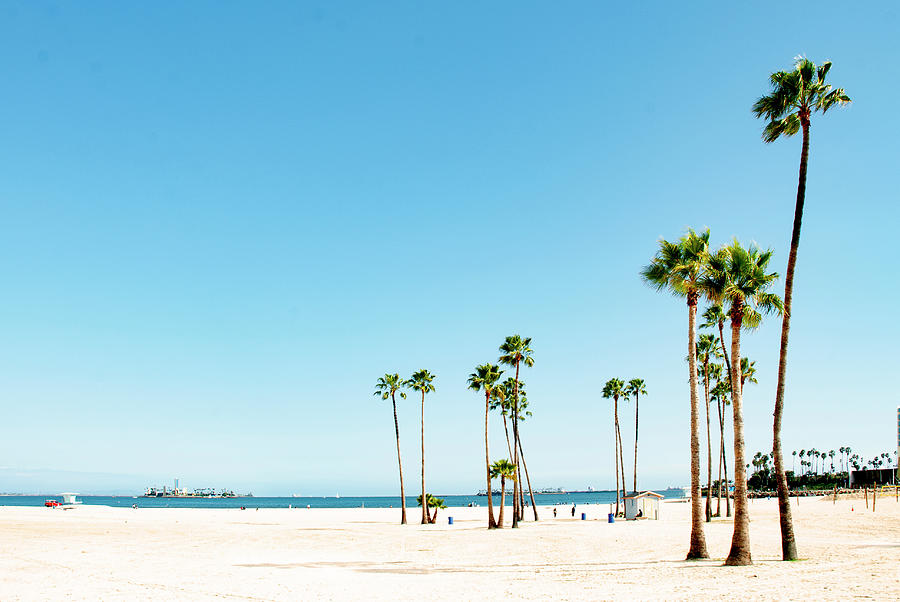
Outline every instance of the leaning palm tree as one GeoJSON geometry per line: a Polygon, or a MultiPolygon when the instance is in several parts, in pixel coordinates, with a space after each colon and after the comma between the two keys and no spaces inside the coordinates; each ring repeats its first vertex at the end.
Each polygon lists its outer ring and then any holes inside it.
{"type": "MultiPolygon", "coordinates": [[[[520,423],[533,414],[527,409],[528,403],[524,380],[516,382],[514,378],[509,377],[502,383],[495,386],[490,406],[491,410],[500,409],[502,417],[508,450],[511,457],[514,455],[512,451],[512,443],[510,437],[507,417],[512,415],[514,392],[518,386],[518,414],[520,423]]],[[[536,505],[527,465],[524,454],[521,431],[520,432],[517,446],[521,459],[522,469],[525,474],[525,481],[528,487],[533,511],[536,515],[536,505]]],[[[517,501],[520,507],[524,506],[524,486],[519,488],[517,501]]]]}
{"type": "Polygon", "coordinates": [[[690,387],[690,439],[691,461],[691,527],[690,544],[687,559],[709,558],[704,534],[700,491],[699,412],[695,340],[697,307],[700,294],[698,283],[708,255],[710,234],[708,229],[698,234],[692,229],[677,242],[670,242],[663,239],[659,241],[660,249],[649,265],[640,272],[644,281],[659,291],[668,290],[674,294],[686,298],[688,310],[688,356],[690,387]]]}
{"type": "MultiPolygon", "coordinates": [[[[435,388],[432,382],[435,376],[427,370],[423,369],[414,373],[406,383],[408,388],[421,392],[421,476],[422,496],[426,496],[425,485],[425,455],[424,432],[424,405],[426,393],[434,392],[435,388]]],[[[427,508],[423,505],[422,518],[422,524],[428,524],[429,520],[427,508]]]]}
{"type": "Polygon", "coordinates": [[[783,136],[790,137],[802,130],[802,142],[797,193],[789,257],[785,277],[784,305],[773,426],[773,450],[779,505],[783,560],[794,560],[798,558],[792,524],[788,486],[783,464],[781,437],[788,341],[792,306],[792,290],[799,243],[805,198],[811,116],[815,112],[826,113],[830,108],[849,104],[851,100],[842,88],[833,88],[824,81],[832,64],[828,60],[818,67],[810,60],[798,56],[793,71],[780,71],[770,75],[771,93],[758,99],[754,104],[752,110],[756,117],[768,120],[762,135],[764,142],[771,143],[783,136]]]}
{"type": "Polygon", "coordinates": [[[724,473],[724,490],[726,502],[726,516],[731,517],[731,507],[728,486],[727,458],[725,451],[725,407],[730,403],[728,399],[730,388],[722,378],[722,366],[714,363],[710,372],[717,381],[711,392],[711,398],[716,401],[720,431],[719,468],[718,472],[719,476],[718,498],[716,516],[721,516],[720,506],[723,489],[723,471],[724,473]]]}
{"type": "Polygon", "coordinates": [[[469,375],[468,388],[477,391],[483,390],[485,394],[485,417],[484,421],[485,435],[486,469],[488,506],[488,529],[496,528],[493,508],[489,453],[488,432],[488,419],[492,394],[503,371],[498,366],[488,363],[477,366],[474,373],[469,375]]]}
{"type": "Polygon", "coordinates": [[[701,364],[699,375],[703,378],[703,382],[706,414],[707,447],[708,455],[707,470],[708,468],[707,492],[705,508],[706,521],[711,522],[712,472],[711,437],[710,422],[710,374],[709,370],[710,364],[717,356],[718,339],[714,335],[706,334],[701,334],[697,343],[697,358],[701,364]]]}
{"type": "Polygon", "coordinates": [[[638,491],[637,486],[638,444],[639,408],[639,399],[640,395],[647,395],[646,385],[643,379],[635,378],[629,381],[626,387],[626,395],[633,395],[635,399],[635,431],[634,462],[633,489],[635,495],[638,491]]]}
{"type": "Polygon", "coordinates": [[[399,392],[401,398],[406,398],[405,392],[399,391],[401,387],[405,386],[405,381],[396,374],[386,374],[377,381],[374,395],[380,397],[384,400],[391,398],[393,406],[393,411],[400,478],[401,516],[401,524],[407,524],[405,491],[404,486],[399,438],[399,429],[395,396],[399,392]]]}
{"type": "MultiPolygon", "coordinates": [[[[519,502],[520,510],[524,505],[524,490],[526,484],[528,488],[532,509],[535,516],[535,520],[538,520],[537,515],[537,507],[534,496],[524,452],[522,432],[520,427],[519,432],[518,451],[522,466],[522,470],[525,475],[525,483],[519,487],[519,502]]],[[[524,422],[526,418],[531,417],[532,413],[528,408],[528,401],[524,387],[525,385],[524,381],[519,381],[519,409],[518,414],[520,423],[524,422]]]]}
{"type": "MultiPolygon", "coordinates": [[[[731,324],[731,358],[740,358],[741,329],[746,315],[758,321],[757,308],[766,312],[779,312],[783,308],[781,300],[777,295],[767,292],[778,277],[777,273],[767,273],[768,265],[772,255],[772,251],[760,251],[754,244],[745,250],[736,240],[711,256],[700,287],[709,294],[714,294],[718,297],[713,300],[727,305],[731,324]]],[[[734,430],[735,476],[735,506],[734,529],[731,548],[725,565],[748,565],[752,563],[750,551],[749,526],[749,516],[742,405],[742,396],[738,366],[732,362],[732,403],[734,430]]]]}
{"type": "MultiPolygon", "coordinates": [[[[530,367],[534,366],[533,351],[530,346],[532,338],[528,337],[524,338],[517,334],[506,338],[499,348],[500,354],[499,363],[515,367],[515,388],[513,395],[512,415],[513,437],[513,463],[518,471],[518,388],[520,364],[530,367]]],[[[517,471],[516,479],[514,480],[513,521],[512,527],[517,529],[519,520],[521,520],[521,509],[518,502],[518,495],[520,479],[517,471]]],[[[535,508],[535,520],[537,520],[537,514],[535,508]]]]}
{"type": "MultiPolygon", "coordinates": [[[[490,410],[500,410],[501,415],[503,422],[506,440],[510,457],[513,456],[508,424],[508,418],[511,414],[512,408],[513,392],[516,386],[515,380],[511,377],[509,377],[497,386],[492,393],[490,405],[490,410]]],[[[523,385],[520,381],[519,386],[523,385]]]]}
{"type": "MultiPolygon", "coordinates": [[[[617,410],[618,398],[626,395],[624,381],[616,378],[612,378],[606,382],[601,393],[604,399],[613,399],[614,403],[614,423],[615,449],[614,453],[616,466],[616,515],[619,514],[620,497],[619,478],[621,473],[624,484],[624,466],[622,462],[622,448],[620,431],[617,410]]],[[[623,485],[621,493],[623,499],[625,494],[623,485]]]]}
{"type": "Polygon", "coordinates": [[[516,476],[516,466],[507,459],[503,459],[494,462],[491,467],[491,478],[500,478],[501,484],[501,494],[500,509],[498,517],[497,528],[503,528],[504,518],[505,494],[506,490],[505,487],[507,478],[515,482],[516,476]]]}

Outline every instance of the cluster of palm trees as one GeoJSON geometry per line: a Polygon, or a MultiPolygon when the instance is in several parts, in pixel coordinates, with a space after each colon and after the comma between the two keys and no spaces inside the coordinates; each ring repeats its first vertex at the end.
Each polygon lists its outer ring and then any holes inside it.
{"type": "MultiPolygon", "coordinates": [[[[699,372],[697,364],[696,317],[698,304],[702,298],[721,309],[714,319],[707,318],[707,324],[715,323],[719,330],[719,340],[724,352],[724,322],[729,319],[731,328],[731,358],[740,358],[740,337],[742,329],[758,326],[762,312],[779,312],[783,316],[773,424],[773,458],[778,492],[783,560],[796,560],[797,556],[781,448],[781,430],[793,286],[805,196],[811,117],[816,112],[824,113],[834,107],[851,103],[844,90],[824,83],[832,63],[826,62],[819,66],[800,56],[791,70],[774,72],[770,77],[771,92],[755,101],[751,112],[767,121],[762,134],[766,144],[802,132],[802,145],[798,185],[790,249],[785,280],[784,300],[768,291],[778,275],[767,271],[772,251],[761,251],[754,244],[745,249],[737,240],[713,253],[709,247],[709,230],[699,233],[692,230],[676,242],[661,240],[659,252],[641,274],[645,281],[659,290],[668,290],[686,299],[688,310],[688,356],[690,387],[690,421],[692,524],[688,559],[708,558],[704,533],[700,494],[698,373],[706,379],[708,372],[699,372]]],[[[738,364],[726,361],[728,380],[726,393],[730,394],[733,416],[735,485],[734,502],[734,531],[726,565],[748,565],[752,563],[750,549],[747,480],[744,447],[741,375],[738,364]]]]}
{"type": "MultiPolygon", "coordinates": [[[[709,316],[716,316],[716,327],[727,318],[731,327],[731,358],[741,358],[740,346],[742,329],[758,327],[762,313],[780,312],[782,308],[781,298],[768,291],[779,276],[767,269],[773,252],[760,250],[754,243],[745,248],[736,240],[714,251],[709,248],[710,233],[708,229],[700,233],[691,230],[676,243],[661,239],[659,252],[641,273],[645,281],[659,290],[666,290],[686,298],[688,309],[688,356],[690,387],[691,441],[692,535],[688,558],[707,558],[700,493],[700,453],[698,375],[703,374],[706,382],[709,374],[709,357],[721,342],[710,335],[704,335],[702,349],[708,349],[705,367],[698,366],[698,342],[696,338],[696,318],[699,302],[704,299],[710,303],[709,316]]],[[[734,510],[734,532],[727,564],[746,564],[750,563],[747,482],[744,458],[744,444],[740,363],[729,361],[729,390],[733,412],[735,483],[734,510]]],[[[708,484],[711,491],[711,469],[708,484]]],[[[711,467],[711,452],[708,457],[711,467]]],[[[708,382],[704,390],[709,391],[708,382]]]]}
{"type": "Polygon", "coordinates": [[[524,490],[520,473],[524,471],[535,522],[539,519],[522,446],[520,423],[530,415],[524,383],[520,378],[520,368],[534,366],[533,350],[530,337],[522,337],[517,334],[506,337],[499,348],[500,354],[498,365],[490,363],[478,365],[468,378],[468,388],[485,394],[485,461],[488,507],[488,529],[503,528],[506,479],[513,482],[513,508],[512,527],[517,528],[520,521],[524,519],[524,490]],[[491,409],[499,410],[502,417],[507,444],[508,458],[491,462],[489,446],[489,413],[491,409]],[[497,478],[501,479],[501,500],[499,516],[495,519],[493,507],[493,492],[492,481],[497,478]],[[500,382],[503,372],[499,365],[505,365],[515,370],[514,376],[500,382]],[[512,438],[510,438],[510,422],[512,427],[512,438]]]}
{"type": "MultiPolygon", "coordinates": [[[[792,466],[793,470],[789,472],[789,481],[797,487],[815,486],[819,487],[844,486],[850,469],[859,470],[865,467],[875,469],[880,468],[882,464],[891,463],[891,452],[885,452],[877,455],[871,460],[865,461],[848,446],[841,446],[838,450],[820,451],[814,448],[791,451],[793,458],[792,466]],[[800,471],[796,471],[798,455],[800,459],[800,471]],[[837,466],[834,464],[837,455],[837,466]]],[[[774,477],[774,468],[769,465],[771,454],[757,452],[751,462],[755,472],[750,482],[757,488],[761,489],[769,487],[774,477]]]]}
{"type": "Polygon", "coordinates": [[[643,379],[637,378],[629,380],[627,385],[623,379],[613,378],[606,382],[602,391],[603,398],[613,399],[614,418],[615,460],[616,488],[616,515],[620,515],[620,500],[624,500],[626,494],[625,473],[621,432],[618,416],[618,402],[620,397],[626,400],[633,396],[635,400],[635,426],[633,476],[633,492],[637,493],[638,438],[639,418],[639,399],[641,395],[647,395],[646,385],[643,379]]]}
{"type": "MultiPolygon", "coordinates": [[[[801,468],[800,475],[810,474],[819,474],[820,463],[823,474],[825,472],[825,466],[826,458],[831,457],[831,471],[834,472],[834,463],[835,449],[828,452],[820,451],[811,447],[809,450],[801,449],[799,453],[796,450],[792,452],[792,456],[799,455],[801,468]]],[[[842,455],[841,460],[843,460],[843,452],[845,448],[841,446],[840,450],[842,455]]]]}
{"type": "MultiPolygon", "coordinates": [[[[533,367],[534,361],[530,338],[513,335],[507,337],[498,349],[501,353],[497,363],[515,369],[515,376],[500,382],[503,372],[498,365],[488,363],[477,366],[474,373],[470,374],[467,382],[470,389],[485,392],[485,460],[488,508],[488,529],[501,528],[503,524],[506,480],[513,482],[513,528],[524,518],[524,489],[521,485],[521,474],[524,470],[535,521],[538,516],[525,460],[520,431],[520,423],[530,416],[524,382],[520,378],[520,367],[533,367]],[[488,437],[488,418],[491,409],[499,410],[502,416],[509,454],[509,458],[491,462],[488,437]],[[493,507],[492,479],[501,479],[501,504],[499,517],[495,519],[493,507]],[[512,428],[512,438],[510,438],[510,423],[512,428]]],[[[416,372],[408,379],[401,378],[398,373],[388,373],[377,380],[374,395],[383,399],[392,401],[400,485],[401,509],[401,524],[407,524],[406,503],[396,399],[397,394],[406,399],[406,389],[421,394],[421,493],[416,500],[422,508],[421,524],[432,524],[436,521],[437,510],[444,507],[444,500],[427,493],[425,482],[425,464],[424,407],[426,394],[433,392],[435,375],[424,369],[416,372]]]]}

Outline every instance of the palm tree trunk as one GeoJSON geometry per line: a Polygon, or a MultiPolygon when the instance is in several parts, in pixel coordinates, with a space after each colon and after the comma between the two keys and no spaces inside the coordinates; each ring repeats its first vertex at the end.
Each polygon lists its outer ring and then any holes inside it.
{"type": "Polygon", "coordinates": [[[718,476],[717,499],[717,503],[715,516],[720,517],[721,515],[721,501],[723,485],[722,480],[723,472],[722,474],[724,450],[724,431],[722,407],[724,403],[724,399],[717,399],[717,411],[720,430],[720,442],[718,460],[718,476]]]}
{"type": "Polygon", "coordinates": [[[619,486],[620,482],[619,461],[619,449],[620,445],[618,428],[617,413],[617,397],[614,396],[614,436],[615,444],[614,455],[616,475],[615,475],[616,505],[615,515],[618,516],[620,507],[620,491],[619,486]]]}
{"type": "MultiPolygon", "coordinates": [[[[724,421],[725,408],[726,406],[724,398],[722,401],[723,416],[722,418],[723,424],[721,428],[722,442],[723,449],[722,452],[722,459],[724,467],[726,503],[726,516],[731,518],[731,497],[728,488],[727,455],[724,450],[724,438],[725,436],[724,421]]],[[[719,321],[718,326],[720,334],[720,342],[723,352],[724,359],[726,366],[729,384],[729,388],[733,387],[732,382],[731,365],[728,353],[724,341],[724,321],[719,321]]]]}
{"type": "Polygon", "coordinates": [[[492,487],[490,473],[490,460],[489,449],[488,426],[488,420],[490,405],[490,391],[486,386],[485,391],[486,400],[485,419],[485,444],[486,464],[488,511],[488,529],[496,528],[496,524],[494,516],[492,496],[492,487]]]}
{"type": "MultiPolygon", "coordinates": [[[[626,480],[623,455],[623,443],[619,421],[616,416],[616,429],[619,442],[618,452],[619,454],[619,461],[621,469],[621,485],[623,509],[624,514],[624,499],[626,496],[626,480]]],[[[620,485],[617,482],[617,487],[620,485]]]]}
{"type": "Polygon", "coordinates": [[[504,427],[508,448],[509,458],[511,462],[513,458],[512,448],[510,441],[509,432],[507,424],[507,419],[505,414],[503,414],[503,419],[504,427]]]}
{"type": "Polygon", "coordinates": [[[711,498],[712,494],[711,463],[711,441],[710,422],[709,385],[708,366],[705,361],[704,366],[704,389],[706,412],[706,420],[708,460],[707,464],[708,472],[708,478],[706,502],[706,521],[711,523],[711,498]]]}
{"type": "Polygon", "coordinates": [[[700,492],[699,411],[697,395],[697,384],[696,349],[695,335],[696,331],[696,315],[698,296],[694,290],[688,292],[687,302],[689,313],[688,351],[690,386],[690,447],[691,455],[690,459],[691,473],[691,524],[690,547],[686,559],[709,559],[703,527],[702,510],[700,492]]]}
{"type": "Polygon", "coordinates": [[[518,528],[519,517],[518,504],[518,489],[520,481],[518,454],[518,387],[519,363],[517,360],[516,365],[516,371],[514,391],[513,412],[512,420],[513,426],[513,449],[516,478],[514,482],[513,497],[513,519],[512,528],[518,528]]]}
{"type": "Polygon", "coordinates": [[[635,392],[635,399],[636,403],[635,410],[635,439],[634,452],[633,491],[637,494],[637,470],[638,448],[638,414],[639,394],[635,392]]]}
{"type": "Polygon", "coordinates": [[[429,519],[427,509],[427,501],[425,485],[425,456],[424,433],[424,403],[425,393],[423,389],[422,393],[421,410],[421,478],[422,500],[422,524],[429,524],[429,519]]]}
{"type": "Polygon", "coordinates": [[[394,393],[392,393],[393,412],[394,416],[395,430],[400,478],[401,507],[402,511],[401,516],[401,524],[407,524],[406,505],[403,476],[401,455],[399,437],[399,429],[397,411],[395,397],[394,393]]]}
{"type": "Polygon", "coordinates": [[[501,492],[500,509],[499,511],[497,528],[503,528],[504,524],[504,516],[505,494],[505,477],[501,476],[501,492]]]}
{"type": "Polygon", "coordinates": [[[794,560],[798,558],[792,520],[787,480],[783,465],[781,434],[783,414],[787,356],[792,304],[792,289],[800,236],[805,194],[809,144],[809,122],[807,118],[801,120],[803,128],[803,137],[796,203],[789,256],[785,280],[784,308],[780,347],[779,362],[773,425],[773,450],[778,498],[783,560],[794,560]]]}
{"type": "MultiPolygon", "coordinates": [[[[742,394],[738,372],[739,362],[733,362],[732,367],[732,395],[734,434],[735,476],[735,508],[733,537],[730,552],[724,563],[729,566],[742,566],[752,564],[749,531],[749,511],[744,443],[744,434],[742,408],[742,394]]],[[[735,303],[732,312],[731,322],[732,328],[732,357],[740,358],[740,333],[743,308],[739,303],[735,303]]]]}
{"type": "Polygon", "coordinates": [[[520,439],[519,444],[519,451],[521,455],[522,463],[524,472],[526,477],[526,481],[529,489],[529,495],[533,511],[534,518],[535,522],[539,520],[536,506],[527,466],[524,455],[524,451],[520,439]]]}
{"type": "MultiPolygon", "coordinates": [[[[519,488],[519,503],[518,508],[519,514],[519,518],[518,518],[520,522],[524,520],[524,510],[525,504],[524,491],[524,487],[523,483],[520,483],[519,488]]],[[[519,446],[521,449],[521,444],[519,441],[519,446]]],[[[520,475],[522,471],[519,471],[520,475]]]]}

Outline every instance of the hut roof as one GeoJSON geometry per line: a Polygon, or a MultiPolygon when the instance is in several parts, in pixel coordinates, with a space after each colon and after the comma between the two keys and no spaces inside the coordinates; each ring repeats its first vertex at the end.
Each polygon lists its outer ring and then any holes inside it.
{"type": "Polygon", "coordinates": [[[625,495],[625,499],[635,499],[645,497],[654,497],[660,499],[664,498],[664,496],[655,492],[651,491],[644,491],[637,494],[626,496],[625,495]]]}

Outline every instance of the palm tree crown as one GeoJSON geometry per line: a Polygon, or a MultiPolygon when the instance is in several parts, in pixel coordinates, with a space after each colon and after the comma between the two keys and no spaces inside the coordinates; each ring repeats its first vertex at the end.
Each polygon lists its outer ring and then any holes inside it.
{"type": "Polygon", "coordinates": [[[663,239],[659,241],[660,249],[649,265],[640,272],[645,282],[660,291],[667,288],[675,295],[688,297],[688,304],[696,302],[697,283],[702,274],[709,248],[709,228],[699,234],[690,229],[678,242],[670,242],[663,239]]]}
{"type": "Polygon", "coordinates": [[[407,394],[399,390],[406,385],[406,381],[402,379],[398,374],[394,374],[385,374],[384,377],[380,377],[376,383],[374,395],[380,397],[384,400],[391,398],[391,396],[399,392],[400,396],[405,399],[407,394]]]}
{"type": "Polygon", "coordinates": [[[609,399],[621,397],[625,395],[625,383],[623,380],[616,378],[612,378],[606,382],[603,388],[602,393],[603,398],[609,399]]]}
{"type": "Polygon", "coordinates": [[[434,392],[435,388],[432,382],[434,380],[435,376],[427,370],[423,369],[412,374],[409,380],[404,383],[409,388],[420,392],[424,394],[427,393],[434,392]]]}
{"type": "Polygon", "coordinates": [[[499,349],[503,355],[499,359],[500,363],[512,366],[515,366],[520,363],[528,367],[534,366],[533,351],[530,346],[532,341],[531,337],[522,337],[517,334],[507,337],[499,349]]]}
{"type": "Polygon", "coordinates": [[[647,395],[646,385],[644,380],[636,378],[630,380],[627,384],[624,391],[627,396],[640,395],[647,395]]]}
{"type": "Polygon", "coordinates": [[[833,107],[851,103],[843,88],[834,88],[824,80],[832,64],[829,60],[817,67],[812,61],[804,57],[797,57],[794,70],[774,72],[770,77],[772,90],[770,94],[761,97],[753,104],[752,111],[757,118],[764,118],[768,120],[762,135],[764,142],[771,143],[783,136],[787,137],[795,135],[805,125],[809,125],[812,112],[820,111],[824,114],[833,107]]]}
{"type": "Polygon", "coordinates": [[[779,274],[766,272],[772,256],[772,250],[761,251],[754,243],[745,249],[736,239],[729,245],[724,246],[716,253],[709,256],[708,265],[698,285],[715,303],[727,303],[729,315],[733,321],[745,327],[757,327],[762,317],[757,308],[766,313],[781,313],[783,309],[782,299],[776,294],[767,292],[777,279],[779,274]]]}
{"type": "Polygon", "coordinates": [[[469,375],[468,381],[468,388],[477,391],[485,390],[489,396],[493,396],[493,390],[497,382],[503,373],[497,365],[487,363],[475,367],[475,372],[469,375]]]}

